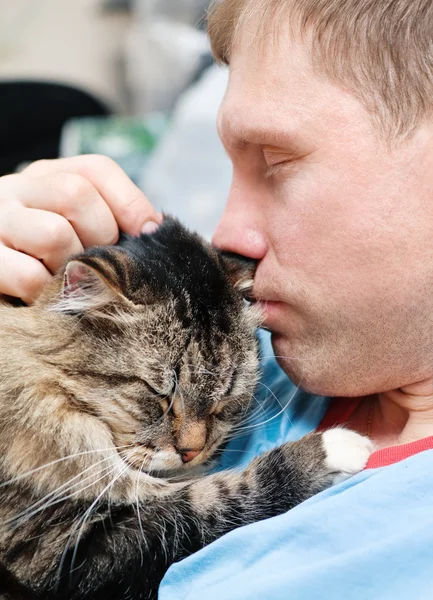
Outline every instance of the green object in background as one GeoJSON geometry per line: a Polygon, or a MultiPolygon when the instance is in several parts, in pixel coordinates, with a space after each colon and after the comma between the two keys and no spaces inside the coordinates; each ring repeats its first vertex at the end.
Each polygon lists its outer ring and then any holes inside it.
{"type": "Polygon", "coordinates": [[[144,117],[88,117],[72,119],[63,127],[60,145],[60,157],[74,156],[80,154],[100,154],[108,156],[118,163],[135,183],[139,181],[143,167],[167,128],[169,120],[167,115],[160,113],[152,113],[144,117]]]}

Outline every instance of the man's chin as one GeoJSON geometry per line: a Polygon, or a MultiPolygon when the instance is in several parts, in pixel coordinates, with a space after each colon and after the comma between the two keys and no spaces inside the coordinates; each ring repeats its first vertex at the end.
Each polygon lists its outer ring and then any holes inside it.
{"type": "Polygon", "coordinates": [[[295,344],[291,344],[283,334],[272,332],[272,344],[276,359],[280,366],[294,384],[305,392],[313,394],[326,396],[332,395],[335,391],[334,386],[326,385],[330,375],[324,371],[323,366],[312,360],[313,352],[309,353],[304,347],[302,350],[296,348],[295,344]]]}
{"type": "Polygon", "coordinates": [[[294,384],[304,389],[305,367],[305,362],[296,352],[284,335],[273,331],[271,337],[274,353],[278,363],[294,384]]]}
{"type": "Polygon", "coordinates": [[[327,397],[359,397],[373,394],[383,389],[394,389],[390,387],[379,387],[372,378],[370,371],[367,379],[350,367],[349,363],[341,357],[332,356],[332,347],[326,355],[326,360],[323,359],[324,353],[316,353],[313,345],[309,350],[305,345],[298,347],[284,335],[272,333],[272,343],[275,355],[280,366],[294,384],[307,393],[327,397]]]}

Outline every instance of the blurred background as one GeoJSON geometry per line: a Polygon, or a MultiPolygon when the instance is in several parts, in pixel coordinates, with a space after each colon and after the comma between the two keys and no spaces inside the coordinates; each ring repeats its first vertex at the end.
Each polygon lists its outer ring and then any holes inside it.
{"type": "Polygon", "coordinates": [[[144,191],[156,207],[179,217],[190,226],[209,238],[223,209],[231,178],[231,165],[223,150],[216,133],[216,115],[227,84],[227,71],[213,64],[205,29],[206,13],[210,0],[0,0],[0,175],[15,172],[33,160],[88,153],[98,153],[112,157],[144,191]]]}

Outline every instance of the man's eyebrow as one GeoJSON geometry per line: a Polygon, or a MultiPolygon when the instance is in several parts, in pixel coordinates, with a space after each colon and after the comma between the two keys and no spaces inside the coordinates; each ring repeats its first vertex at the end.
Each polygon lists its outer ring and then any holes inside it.
{"type": "Polygon", "coordinates": [[[230,149],[237,151],[247,150],[251,145],[273,146],[290,150],[297,150],[300,145],[298,136],[295,131],[289,132],[279,131],[270,128],[265,125],[249,126],[238,126],[229,124],[227,121],[221,121],[218,128],[220,137],[225,146],[230,149]]]}

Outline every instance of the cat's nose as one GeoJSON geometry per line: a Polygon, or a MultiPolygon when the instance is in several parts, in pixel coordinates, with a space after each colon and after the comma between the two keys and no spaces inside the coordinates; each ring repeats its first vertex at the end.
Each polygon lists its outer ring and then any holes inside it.
{"type": "Polygon", "coordinates": [[[195,458],[201,453],[202,449],[184,449],[182,448],[177,450],[181,457],[182,462],[185,463],[192,461],[195,458]]]}

